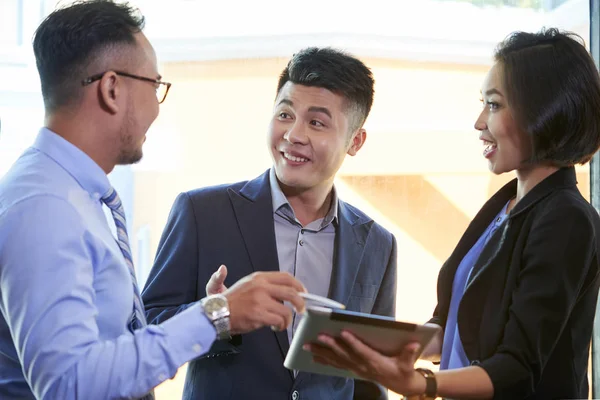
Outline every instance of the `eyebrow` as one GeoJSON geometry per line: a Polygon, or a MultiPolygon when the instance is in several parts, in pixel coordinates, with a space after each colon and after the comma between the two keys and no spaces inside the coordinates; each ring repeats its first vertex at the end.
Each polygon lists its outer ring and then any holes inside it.
{"type": "Polygon", "coordinates": [[[494,88],[487,90],[485,93],[486,96],[491,96],[489,95],[496,94],[502,96],[504,95],[498,90],[494,88]]]}
{"type": "MultiPolygon", "coordinates": [[[[308,112],[318,113],[322,113],[326,115],[330,118],[333,119],[332,114],[329,109],[325,107],[316,106],[313,106],[309,107],[308,112]]],[[[292,101],[288,99],[284,98],[284,99],[280,100],[278,104],[278,106],[282,104],[285,104],[291,107],[295,106],[294,105],[292,101]]]]}

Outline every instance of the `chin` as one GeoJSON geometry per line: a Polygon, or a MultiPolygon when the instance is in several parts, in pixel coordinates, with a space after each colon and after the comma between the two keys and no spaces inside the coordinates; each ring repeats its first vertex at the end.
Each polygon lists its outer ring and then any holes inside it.
{"type": "Polygon", "coordinates": [[[302,190],[309,186],[304,178],[296,174],[292,174],[286,173],[280,170],[277,172],[276,170],[276,175],[281,185],[283,185],[288,188],[296,190],[302,190]]]}
{"type": "Polygon", "coordinates": [[[277,174],[277,177],[281,184],[291,188],[298,188],[304,186],[302,183],[302,179],[298,179],[297,177],[291,177],[286,174],[277,174]]]}
{"type": "Polygon", "coordinates": [[[501,175],[505,173],[508,173],[515,170],[517,168],[508,168],[504,166],[496,164],[494,164],[490,162],[488,166],[489,170],[495,175],[501,175]]]}
{"type": "Polygon", "coordinates": [[[139,162],[140,162],[143,157],[143,153],[140,149],[138,152],[125,153],[121,154],[117,163],[117,165],[128,165],[135,164],[139,162]]]}

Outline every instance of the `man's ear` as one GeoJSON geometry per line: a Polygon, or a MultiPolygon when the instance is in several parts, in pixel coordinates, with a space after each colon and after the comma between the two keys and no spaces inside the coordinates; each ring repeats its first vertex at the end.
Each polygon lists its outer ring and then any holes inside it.
{"type": "Polygon", "coordinates": [[[98,90],[98,94],[99,100],[103,108],[115,115],[119,110],[118,97],[122,93],[121,89],[122,81],[118,75],[112,71],[108,71],[102,78],[99,83],[98,90]]]}
{"type": "Polygon", "coordinates": [[[352,156],[356,155],[359,150],[361,149],[364,144],[366,140],[367,136],[366,130],[362,128],[360,128],[353,136],[351,139],[350,146],[347,152],[348,155],[352,156]]]}

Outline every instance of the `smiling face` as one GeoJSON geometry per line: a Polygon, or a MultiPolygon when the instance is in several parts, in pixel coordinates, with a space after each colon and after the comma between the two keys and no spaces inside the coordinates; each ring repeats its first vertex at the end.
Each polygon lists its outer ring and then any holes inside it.
{"type": "Polygon", "coordinates": [[[273,116],[269,128],[268,141],[276,174],[284,193],[289,192],[300,193],[310,190],[331,190],[335,175],[341,166],[346,154],[355,155],[362,146],[367,134],[362,128],[350,133],[352,119],[344,97],[323,88],[300,85],[288,81],[281,89],[275,101],[273,116]]]}
{"type": "Polygon", "coordinates": [[[531,145],[525,132],[519,128],[517,123],[513,117],[512,111],[508,101],[502,80],[502,68],[500,64],[496,64],[490,70],[484,80],[481,91],[482,95],[483,109],[475,123],[475,127],[480,133],[480,137],[484,146],[483,156],[488,160],[490,170],[496,175],[525,167],[524,160],[530,159],[531,151],[531,145]]]}

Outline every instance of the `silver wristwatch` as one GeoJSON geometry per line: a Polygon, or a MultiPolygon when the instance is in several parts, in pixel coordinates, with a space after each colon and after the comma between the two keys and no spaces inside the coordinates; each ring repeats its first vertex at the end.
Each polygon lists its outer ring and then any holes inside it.
{"type": "Polygon", "coordinates": [[[220,294],[215,294],[207,297],[201,300],[201,304],[205,314],[214,326],[217,332],[217,336],[218,340],[227,340],[231,338],[230,331],[230,313],[226,297],[220,294]]]}

